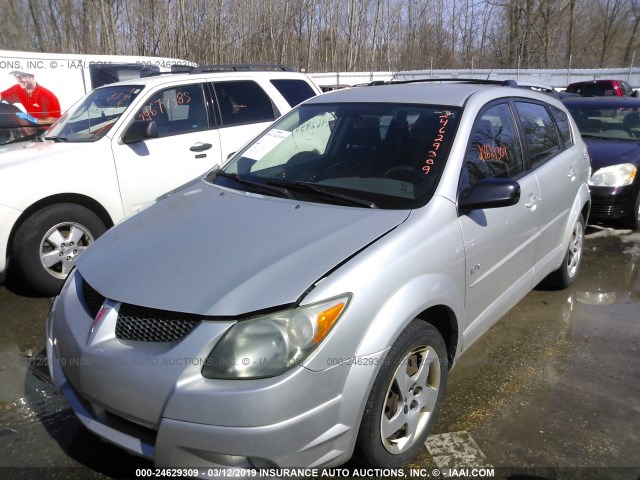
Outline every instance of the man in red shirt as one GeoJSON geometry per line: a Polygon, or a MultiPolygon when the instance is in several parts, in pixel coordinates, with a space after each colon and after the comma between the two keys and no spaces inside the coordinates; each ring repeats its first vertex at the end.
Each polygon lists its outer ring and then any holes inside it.
{"type": "Polygon", "coordinates": [[[20,71],[14,71],[10,73],[16,78],[17,84],[4,91],[0,92],[0,100],[4,100],[10,103],[22,103],[28,114],[18,114],[20,117],[40,125],[48,125],[52,123],[61,116],[61,110],[58,98],[49,90],[37,84],[33,74],[20,71]]]}

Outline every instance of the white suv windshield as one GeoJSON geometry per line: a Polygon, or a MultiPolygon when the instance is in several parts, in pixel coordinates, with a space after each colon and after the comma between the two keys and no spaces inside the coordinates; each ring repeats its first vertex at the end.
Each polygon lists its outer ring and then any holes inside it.
{"type": "Polygon", "coordinates": [[[58,141],[75,142],[93,142],[102,138],[112,127],[142,89],[142,86],[112,86],[100,88],[91,92],[82,100],[65,113],[45,134],[45,138],[58,141]]]}
{"type": "Polygon", "coordinates": [[[282,195],[310,200],[386,208],[414,208],[425,204],[432,196],[444,166],[456,129],[460,109],[449,106],[382,104],[317,104],[303,105],[278,121],[265,133],[237,155],[219,172],[211,175],[216,183],[240,189],[262,189],[261,193],[277,194],[278,187],[282,195]]]}

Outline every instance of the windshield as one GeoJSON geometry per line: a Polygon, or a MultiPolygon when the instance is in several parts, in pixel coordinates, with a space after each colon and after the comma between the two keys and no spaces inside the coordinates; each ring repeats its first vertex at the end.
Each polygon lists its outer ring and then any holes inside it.
{"type": "Polygon", "coordinates": [[[231,188],[312,201],[376,208],[414,208],[426,204],[433,194],[446,161],[457,123],[460,109],[452,107],[384,103],[376,104],[310,104],[301,106],[273,124],[271,128],[235,156],[222,170],[212,172],[208,180],[231,188]]]}
{"type": "Polygon", "coordinates": [[[640,138],[640,101],[636,105],[630,106],[610,105],[598,103],[592,104],[566,104],[567,107],[574,119],[583,138],[596,138],[622,140],[636,140],[640,138]]]}
{"type": "Polygon", "coordinates": [[[127,85],[128,86],[111,86],[99,88],[92,91],[62,116],[45,134],[45,138],[57,141],[74,142],[94,142],[104,137],[139,93],[143,87],[127,85]]]}

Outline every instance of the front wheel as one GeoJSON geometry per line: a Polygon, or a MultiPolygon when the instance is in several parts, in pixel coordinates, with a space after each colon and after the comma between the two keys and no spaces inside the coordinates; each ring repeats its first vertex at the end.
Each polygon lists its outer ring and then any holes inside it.
{"type": "Polygon", "coordinates": [[[385,468],[402,466],[415,457],[424,444],[436,421],[445,391],[448,371],[446,346],[440,333],[435,327],[417,318],[402,332],[391,348],[382,367],[378,373],[367,402],[358,435],[354,457],[356,461],[374,467],[385,468]]]}
{"type": "Polygon", "coordinates": [[[39,291],[48,295],[57,295],[64,281],[77,259],[106,229],[101,219],[89,209],[79,205],[66,203],[48,206],[34,213],[19,227],[14,238],[12,256],[18,270],[27,283],[39,291]]]}
{"type": "Polygon", "coordinates": [[[547,282],[552,286],[559,288],[567,288],[576,280],[582,257],[583,249],[585,224],[583,216],[579,213],[573,228],[566,253],[561,266],[547,277],[547,282]]]}

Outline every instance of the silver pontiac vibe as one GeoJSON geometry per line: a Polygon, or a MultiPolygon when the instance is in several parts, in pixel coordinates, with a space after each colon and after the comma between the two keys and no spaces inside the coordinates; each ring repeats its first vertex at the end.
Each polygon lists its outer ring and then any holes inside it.
{"type": "Polygon", "coordinates": [[[561,289],[571,284],[578,273],[590,203],[588,187],[589,159],[584,142],[563,105],[550,96],[493,82],[412,83],[351,88],[313,98],[278,120],[220,167],[172,192],[103,235],[79,259],[53,306],[46,325],[51,376],[85,427],[106,440],[154,461],[158,467],[327,467],[340,465],[352,457],[375,467],[403,466],[416,455],[436,422],[451,367],[460,354],[542,280],[561,289]]]}

